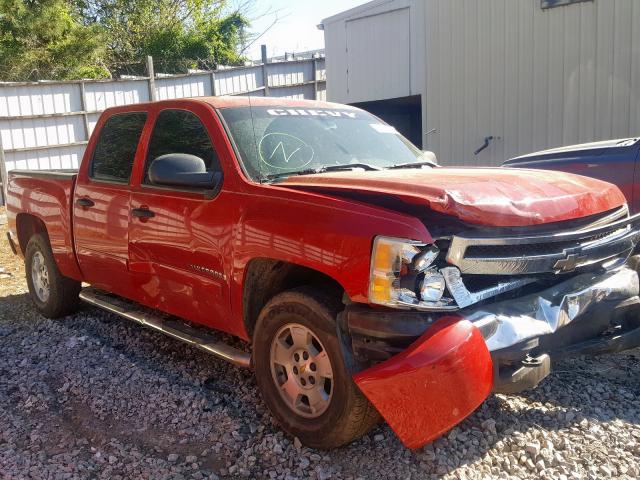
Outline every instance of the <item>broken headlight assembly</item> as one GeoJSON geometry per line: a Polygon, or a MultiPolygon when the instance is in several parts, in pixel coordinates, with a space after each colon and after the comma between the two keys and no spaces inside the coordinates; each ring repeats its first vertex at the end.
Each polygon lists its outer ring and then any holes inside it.
{"type": "Polygon", "coordinates": [[[371,263],[369,290],[369,301],[374,304],[397,308],[410,308],[429,311],[451,311],[469,306],[481,301],[533,283],[536,279],[529,277],[517,277],[498,281],[475,291],[468,290],[457,267],[448,265],[445,259],[446,251],[441,253],[436,245],[396,238],[377,236],[374,241],[371,263]]]}
{"type": "Polygon", "coordinates": [[[435,265],[440,253],[439,249],[435,246],[409,240],[379,236],[374,241],[371,264],[369,291],[369,299],[371,303],[398,308],[413,308],[433,310],[454,310],[458,308],[453,298],[446,294],[446,281],[444,276],[435,265]]]}

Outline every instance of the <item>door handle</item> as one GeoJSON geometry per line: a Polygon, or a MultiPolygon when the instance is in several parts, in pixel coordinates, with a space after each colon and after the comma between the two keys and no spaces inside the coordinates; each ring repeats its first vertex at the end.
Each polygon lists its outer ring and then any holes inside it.
{"type": "Polygon", "coordinates": [[[79,198],[76,202],[77,205],[85,208],[94,206],[95,204],[91,199],[84,197],[83,198],[79,198]]]}
{"type": "Polygon", "coordinates": [[[132,216],[137,218],[146,219],[151,218],[155,216],[155,213],[147,208],[134,208],[136,209],[132,209],[132,216]]]}

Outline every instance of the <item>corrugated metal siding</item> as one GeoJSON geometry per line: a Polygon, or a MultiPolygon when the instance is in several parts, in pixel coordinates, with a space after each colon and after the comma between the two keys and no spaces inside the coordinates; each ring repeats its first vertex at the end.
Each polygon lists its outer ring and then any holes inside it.
{"type": "Polygon", "coordinates": [[[640,134],[640,29],[632,27],[640,24],[640,2],[632,0],[598,0],[545,10],[540,9],[540,0],[425,0],[426,40],[426,131],[436,127],[437,132],[426,137],[425,147],[434,150],[443,164],[497,165],[507,158],[537,150],[576,143],[640,134]],[[478,156],[473,154],[487,136],[500,137],[478,156]]]}
{"type": "Polygon", "coordinates": [[[346,21],[346,43],[348,68],[347,75],[347,95],[355,102],[368,100],[372,96],[376,98],[392,98],[408,96],[410,92],[410,8],[406,7],[388,12],[358,18],[346,21]],[[369,55],[372,50],[377,55],[369,55]],[[361,88],[368,84],[371,88],[361,88]],[[375,82],[370,81],[375,78],[375,82]]]}
{"type": "Polygon", "coordinates": [[[328,100],[348,103],[389,98],[406,89],[405,67],[388,67],[410,54],[410,94],[421,94],[423,110],[423,145],[436,152],[442,164],[496,165],[513,156],[551,147],[640,134],[640,0],[596,0],[542,10],[540,0],[377,0],[324,20],[327,65],[330,75],[327,90],[328,100]],[[401,46],[396,41],[400,21],[396,17],[403,8],[409,8],[410,47],[401,46]],[[498,137],[478,156],[473,154],[488,136],[498,137]],[[352,29],[351,25],[365,20],[366,28],[352,29]],[[390,69],[403,74],[392,81],[390,69]],[[348,44],[359,46],[350,57],[348,44]],[[437,132],[426,135],[434,127],[437,132]]]}
{"type": "Polygon", "coordinates": [[[325,36],[325,46],[327,67],[329,78],[327,94],[331,101],[346,103],[400,97],[422,93],[424,81],[424,5],[422,1],[408,0],[376,0],[323,21],[325,36]]]}
{"type": "MultiPolygon", "coordinates": [[[[76,168],[81,160],[86,142],[97,122],[101,111],[113,106],[149,101],[149,81],[145,79],[129,80],[73,82],[48,82],[17,84],[0,84],[0,146],[4,152],[6,171],[18,168],[39,169],[76,168]]],[[[313,99],[316,87],[319,99],[325,98],[325,60],[321,58],[230,69],[219,71],[167,77],[156,77],[155,82],[155,93],[158,100],[211,95],[214,91],[218,95],[248,94],[261,96],[265,94],[263,68],[269,80],[269,96],[313,99]],[[314,78],[314,64],[316,68],[317,84],[314,78]],[[215,77],[215,91],[211,86],[215,77]]]]}

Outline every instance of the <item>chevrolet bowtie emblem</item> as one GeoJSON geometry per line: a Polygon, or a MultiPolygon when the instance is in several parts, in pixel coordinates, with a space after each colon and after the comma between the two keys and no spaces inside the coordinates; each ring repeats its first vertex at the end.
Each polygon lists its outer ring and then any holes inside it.
{"type": "Polygon", "coordinates": [[[587,257],[581,254],[581,249],[577,248],[578,249],[565,250],[566,257],[557,261],[553,267],[556,273],[563,273],[570,272],[574,270],[580,265],[581,261],[587,257]]]}

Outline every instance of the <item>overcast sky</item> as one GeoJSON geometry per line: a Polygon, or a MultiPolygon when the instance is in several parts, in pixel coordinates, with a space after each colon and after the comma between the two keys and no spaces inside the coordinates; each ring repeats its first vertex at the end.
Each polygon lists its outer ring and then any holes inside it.
{"type": "Polygon", "coordinates": [[[251,46],[247,54],[250,59],[260,59],[260,45],[264,43],[267,47],[268,57],[282,55],[286,52],[298,52],[325,47],[323,33],[316,27],[323,19],[366,2],[365,0],[255,0],[250,15],[258,18],[254,21],[252,31],[261,32],[268,28],[276,18],[280,18],[276,24],[251,46]],[[271,12],[264,16],[264,12],[271,12]]]}

